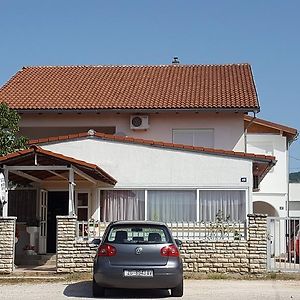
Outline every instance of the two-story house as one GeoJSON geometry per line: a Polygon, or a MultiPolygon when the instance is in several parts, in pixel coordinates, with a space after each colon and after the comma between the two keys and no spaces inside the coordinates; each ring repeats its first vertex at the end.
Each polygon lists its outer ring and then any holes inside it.
{"type": "Polygon", "coordinates": [[[22,115],[21,133],[29,137],[32,146],[28,149],[0,158],[7,188],[9,179],[27,188],[20,193],[18,189],[5,194],[8,205],[4,205],[4,214],[18,215],[18,222],[28,222],[30,218],[39,217],[41,221],[41,229],[39,233],[39,249],[40,253],[55,252],[55,216],[61,214],[77,215],[79,220],[93,219],[103,221],[110,221],[118,219],[150,219],[168,222],[177,221],[191,222],[200,221],[215,221],[218,213],[232,221],[245,221],[247,213],[253,212],[253,201],[257,198],[252,188],[257,189],[269,171],[273,170],[276,160],[274,151],[261,154],[257,151],[256,136],[250,131],[254,123],[253,119],[260,109],[251,69],[247,63],[227,65],[178,65],[156,66],[99,66],[25,67],[13,76],[0,90],[0,99],[22,115]]]}

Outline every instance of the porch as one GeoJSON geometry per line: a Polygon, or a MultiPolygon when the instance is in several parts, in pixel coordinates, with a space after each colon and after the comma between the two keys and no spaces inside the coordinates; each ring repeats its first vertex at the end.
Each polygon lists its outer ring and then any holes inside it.
{"type": "Polygon", "coordinates": [[[49,264],[56,269],[56,258],[52,255],[56,254],[56,244],[57,236],[56,215],[77,216],[79,220],[88,220],[90,211],[90,192],[79,192],[86,190],[91,191],[100,186],[113,186],[117,181],[97,166],[34,146],[0,158],[0,166],[4,176],[3,180],[4,186],[2,195],[0,189],[0,215],[6,220],[3,224],[10,224],[10,216],[14,216],[16,220],[13,229],[15,233],[13,239],[13,249],[8,251],[13,253],[14,260],[12,268],[16,265],[27,265],[32,264],[36,265],[49,264]]]}

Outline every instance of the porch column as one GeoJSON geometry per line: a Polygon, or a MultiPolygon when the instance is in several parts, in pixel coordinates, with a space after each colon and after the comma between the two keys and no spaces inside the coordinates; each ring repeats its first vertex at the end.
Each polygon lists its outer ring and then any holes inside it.
{"type": "Polygon", "coordinates": [[[74,172],[73,168],[70,168],[69,171],[69,207],[68,205],[69,216],[74,216],[75,214],[74,196],[74,189],[75,185],[74,178],[74,172]]]}
{"type": "Polygon", "coordinates": [[[4,182],[4,188],[5,190],[3,202],[1,203],[0,204],[2,207],[2,215],[3,217],[7,217],[8,215],[8,169],[4,166],[3,170],[4,182]]]}

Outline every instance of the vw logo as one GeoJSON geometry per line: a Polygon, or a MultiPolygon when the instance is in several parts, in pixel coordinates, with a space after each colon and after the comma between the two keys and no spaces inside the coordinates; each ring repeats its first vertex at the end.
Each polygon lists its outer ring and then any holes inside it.
{"type": "Polygon", "coordinates": [[[137,247],[135,250],[135,252],[138,256],[139,255],[142,253],[143,249],[141,247],[137,247]]]}

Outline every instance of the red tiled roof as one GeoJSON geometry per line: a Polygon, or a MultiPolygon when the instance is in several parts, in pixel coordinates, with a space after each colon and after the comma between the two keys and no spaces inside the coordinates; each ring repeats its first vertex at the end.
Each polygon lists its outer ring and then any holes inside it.
{"type": "MultiPolygon", "coordinates": [[[[21,150],[4,156],[0,156],[0,164],[15,164],[18,159],[23,158],[22,163],[27,156],[30,157],[33,153],[41,154],[48,157],[53,158],[66,162],[75,166],[82,170],[84,172],[88,171],[87,174],[93,177],[98,180],[102,180],[103,181],[114,185],[117,181],[107,173],[95,164],[87,163],[87,162],[70,157],[61,154],[46,150],[40,147],[35,145],[31,145],[28,149],[21,150]]],[[[27,159],[31,162],[33,161],[31,158],[27,159]]]]}
{"type": "Polygon", "coordinates": [[[265,120],[264,119],[256,118],[253,121],[253,117],[246,115],[244,116],[245,128],[247,128],[251,121],[252,122],[249,129],[248,127],[248,132],[253,133],[267,133],[271,132],[275,130],[276,131],[282,132],[284,136],[287,136],[289,140],[293,140],[298,134],[298,133],[297,129],[293,128],[283,125],[265,120]]]}
{"type": "Polygon", "coordinates": [[[25,67],[13,76],[0,90],[0,102],[6,102],[11,108],[19,110],[82,110],[123,109],[133,110],[170,109],[208,109],[217,110],[228,109],[248,111],[259,111],[259,105],[250,65],[246,64],[232,64],[230,65],[177,65],[155,66],[51,66],[25,67]]]}
{"type": "Polygon", "coordinates": [[[105,140],[127,143],[139,144],[143,145],[163,148],[184,150],[185,151],[198,152],[210,154],[228,156],[249,159],[256,161],[261,161],[273,163],[275,162],[275,157],[273,156],[231,151],[229,150],[217,149],[178,144],[169,143],[161,141],[148,140],[114,135],[100,133],[93,131],[93,133],[84,133],[74,134],[62,136],[53,137],[30,140],[29,145],[49,143],[59,141],[63,141],[82,138],[89,137],[96,137],[105,140]]]}

